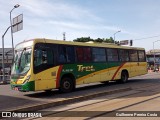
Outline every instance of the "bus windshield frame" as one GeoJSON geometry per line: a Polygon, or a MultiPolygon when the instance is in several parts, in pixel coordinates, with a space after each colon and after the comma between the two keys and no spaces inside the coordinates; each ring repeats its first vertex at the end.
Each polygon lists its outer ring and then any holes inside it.
{"type": "Polygon", "coordinates": [[[31,64],[32,54],[33,40],[27,40],[29,41],[25,41],[20,43],[16,45],[15,50],[15,54],[13,63],[11,73],[11,78],[15,77],[14,78],[16,77],[14,76],[18,77],[23,76],[30,70],[31,64]]]}
{"type": "Polygon", "coordinates": [[[15,56],[14,59],[15,57],[14,61],[11,73],[12,75],[16,75],[15,74],[19,76],[20,75],[24,75],[30,70],[31,62],[32,49],[30,48],[25,49],[27,48],[25,48],[21,50],[15,52],[15,56]]]}

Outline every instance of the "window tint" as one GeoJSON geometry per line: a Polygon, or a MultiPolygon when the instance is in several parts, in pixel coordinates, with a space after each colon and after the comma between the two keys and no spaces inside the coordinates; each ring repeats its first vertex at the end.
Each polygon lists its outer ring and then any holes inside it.
{"type": "Polygon", "coordinates": [[[44,63],[46,63],[46,59],[45,61],[46,55],[46,50],[36,49],[34,52],[34,65],[35,67],[39,66],[44,63]]]}
{"type": "Polygon", "coordinates": [[[34,73],[40,72],[46,69],[50,68],[54,66],[54,55],[52,49],[48,49],[47,47],[47,49],[43,48],[36,48],[34,51],[34,73]]]}
{"type": "Polygon", "coordinates": [[[131,50],[129,51],[130,57],[130,61],[138,61],[138,55],[136,50],[131,50]]]}
{"type": "Polygon", "coordinates": [[[77,58],[78,62],[83,62],[83,48],[78,47],[77,49],[76,47],[77,58]]]}
{"type": "Polygon", "coordinates": [[[75,62],[75,60],[74,47],[72,46],[59,46],[58,49],[58,56],[59,54],[58,61],[60,63],[68,63],[75,62]]]}
{"type": "Polygon", "coordinates": [[[107,49],[107,55],[108,61],[118,61],[118,53],[117,49],[107,49]]]}
{"type": "Polygon", "coordinates": [[[92,49],[93,61],[96,62],[105,62],[106,61],[106,57],[105,50],[104,48],[94,48],[92,49]]]}
{"type": "Polygon", "coordinates": [[[73,46],[68,46],[70,47],[66,47],[67,51],[67,62],[75,62],[75,51],[73,46]]]}
{"type": "Polygon", "coordinates": [[[127,50],[119,50],[119,57],[120,61],[129,61],[129,57],[128,52],[127,50]]]}
{"type": "Polygon", "coordinates": [[[139,61],[143,62],[146,61],[145,58],[145,51],[138,51],[139,61]]]}
{"type": "Polygon", "coordinates": [[[91,61],[91,49],[89,48],[83,48],[84,55],[84,59],[83,57],[84,61],[89,62],[91,61]]]}
{"type": "Polygon", "coordinates": [[[89,48],[78,47],[76,48],[77,58],[78,62],[90,62],[91,60],[91,49],[89,48]]]}

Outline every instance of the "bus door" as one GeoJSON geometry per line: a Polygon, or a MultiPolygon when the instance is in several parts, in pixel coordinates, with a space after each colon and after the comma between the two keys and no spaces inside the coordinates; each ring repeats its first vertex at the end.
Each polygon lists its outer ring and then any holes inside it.
{"type": "Polygon", "coordinates": [[[35,47],[34,56],[34,66],[35,82],[35,90],[42,90],[51,89],[55,88],[56,74],[56,70],[53,70],[56,68],[53,68],[54,64],[54,53],[53,49],[46,48],[42,46],[38,45],[40,46],[35,47]]]}

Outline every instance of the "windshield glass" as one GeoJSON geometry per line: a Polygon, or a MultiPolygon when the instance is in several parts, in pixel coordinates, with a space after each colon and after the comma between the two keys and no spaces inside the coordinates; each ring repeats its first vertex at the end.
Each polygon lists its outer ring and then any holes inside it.
{"type": "Polygon", "coordinates": [[[13,75],[14,74],[25,74],[30,69],[31,57],[31,49],[23,49],[23,50],[15,52],[15,56],[14,63],[13,65],[11,74],[13,75]]]}

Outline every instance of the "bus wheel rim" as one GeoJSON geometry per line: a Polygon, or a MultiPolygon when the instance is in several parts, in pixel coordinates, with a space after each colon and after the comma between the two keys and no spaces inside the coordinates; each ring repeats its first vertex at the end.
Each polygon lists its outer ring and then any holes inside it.
{"type": "Polygon", "coordinates": [[[123,73],[122,80],[125,82],[127,80],[127,76],[124,74],[123,73]]]}
{"type": "Polygon", "coordinates": [[[64,87],[65,89],[69,89],[70,87],[70,82],[66,81],[64,83],[64,87]]]}

